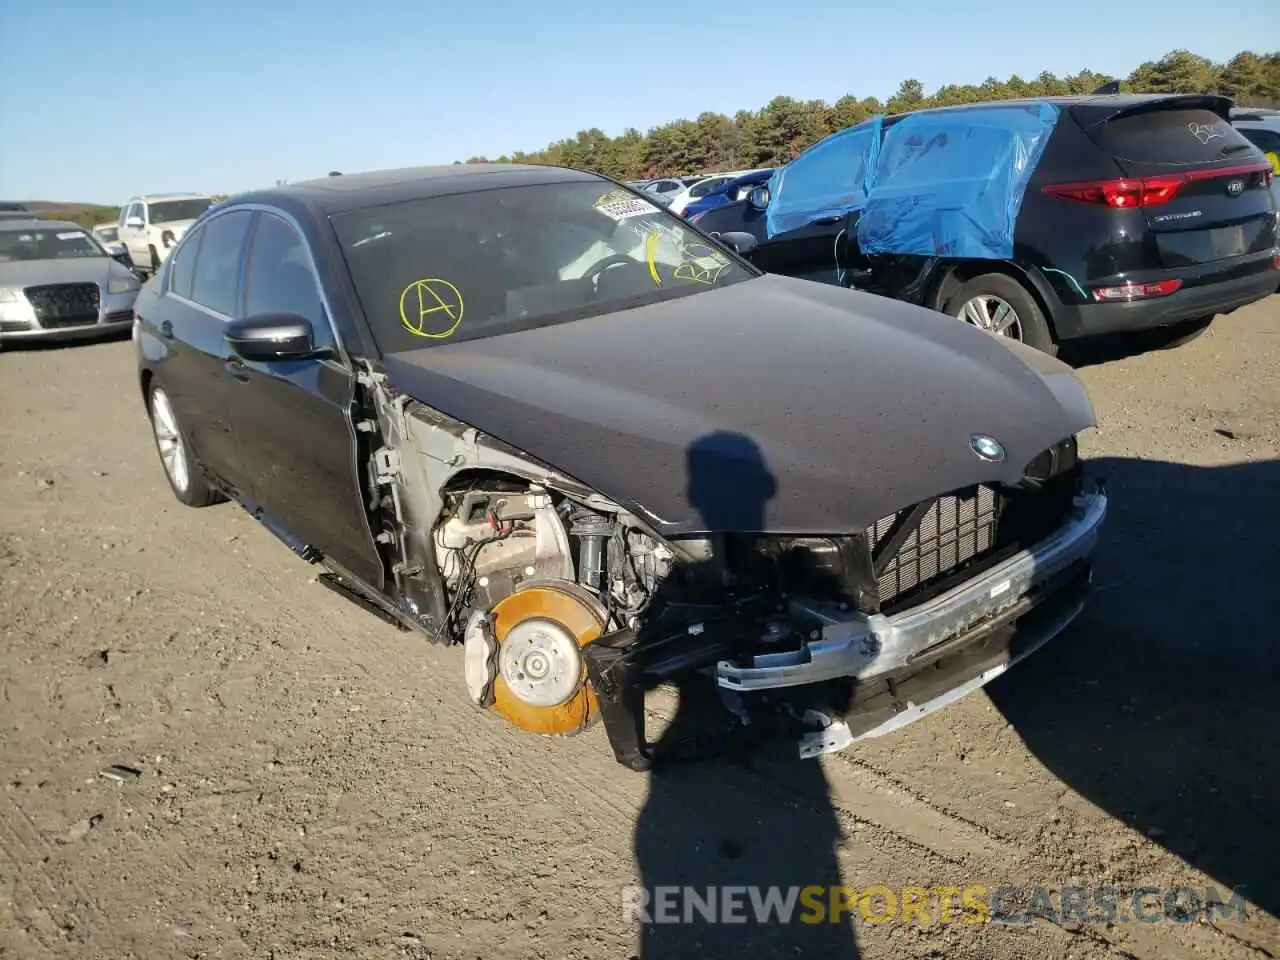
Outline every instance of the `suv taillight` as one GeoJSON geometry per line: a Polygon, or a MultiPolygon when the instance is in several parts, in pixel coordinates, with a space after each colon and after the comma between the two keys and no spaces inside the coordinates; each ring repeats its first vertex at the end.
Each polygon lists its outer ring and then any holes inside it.
{"type": "Polygon", "coordinates": [[[1137,284],[1128,283],[1118,286],[1095,288],[1093,292],[1095,299],[1102,302],[1128,301],[1168,296],[1181,288],[1183,282],[1179,279],[1168,279],[1149,283],[1137,284]]]}
{"type": "Polygon", "coordinates": [[[1263,187],[1270,186],[1274,171],[1268,162],[1204,170],[1136,179],[1122,179],[1045,185],[1041,191],[1046,194],[1084,202],[1098,203],[1116,209],[1156,206],[1167,203],[1173,199],[1184,184],[1206,179],[1257,174],[1263,187]]]}

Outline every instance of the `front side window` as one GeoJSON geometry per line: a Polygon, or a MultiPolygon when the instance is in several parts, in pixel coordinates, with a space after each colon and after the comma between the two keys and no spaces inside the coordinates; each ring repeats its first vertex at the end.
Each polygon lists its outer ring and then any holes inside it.
{"type": "Polygon", "coordinates": [[[332,218],[360,299],[382,352],[390,353],[491,336],[603,314],[673,298],[694,295],[754,277],[757,273],[706,240],[683,222],[650,201],[598,180],[513,187],[414,200],[342,213],[332,218]]]}
{"type": "Polygon", "coordinates": [[[245,316],[252,317],[267,314],[288,313],[304,317],[310,322],[318,344],[332,340],[318,287],[303,240],[290,224],[277,217],[266,213],[259,215],[250,249],[245,275],[246,297],[245,316]]]}
{"type": "Polygon", "coordinates": [[[150,224],[162,224],[196,219],[214,204],[211,198],[195,198],[152,202],[149,206],[150,224]]]}
{"type": "Polygon", "coordinates": [[[252,212],[240,210],[230,212],[214,218],[202,225],[202,235],[195,262],[191,299],[213,311],[235,319],[239,317],[239,293],[244,245],[252,217],[252,212]]]}
{"type": "Polygon", "coordinates": [[[67,260],[106,257],[106,252],[97,241],[87,232],[70,227],[51,226],[46,228],[15,230],[0,230],[0,262],[17,262],[47,260],[67,260]]]}

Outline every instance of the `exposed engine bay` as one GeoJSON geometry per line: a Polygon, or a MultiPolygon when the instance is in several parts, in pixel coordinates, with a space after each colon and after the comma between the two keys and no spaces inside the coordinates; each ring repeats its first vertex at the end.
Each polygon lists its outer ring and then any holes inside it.
{"type": "MultiPolygon", "coordinates": [[[[802,738],[802,753],[839,749],[852,737],[841,717],[888,690],[889,718],[917,705],[919,696],[898,697],[893,683],[962,653],[971,656],[974,643],[1021,615],[1034,584],[1018,585],[1005,600],[993,588],[986,604],[929,624],[928,642],[896,625],[913,611],[1055,532],[1081,505],[1080,469],[1073,436],[1038,457],[1018,490],[978,486],[909,506],[859,534],[834,536],[702,535],[663,539],[647,519],[485,434],[384,388],[378,374],[365,374],[375,406],[361,430],[378,441],[368,458],[369,509],[390,578],[385,593],[398,599],[397,616],[441,644],[462,644],[464,678],[471,700],[526,731],[551,735],[576,735],[601,717],[618,760],[633,769],[645,769],[661,759],[644,735],[644,692],[665,681],[699,678],[720,697],[724,737],[755,736],[784,728],[802,738]],[[795,677],[755,679],[753,671],[796,670],[795,677]],[[818,662],[835,644],[841,648],[832,668],[818,662]]],[[[985,650],[989,661],[1010,660],[1008,643],[985,650]]],[[[1062,574],[1078,587],[1084,566],[1062,574]]]]}

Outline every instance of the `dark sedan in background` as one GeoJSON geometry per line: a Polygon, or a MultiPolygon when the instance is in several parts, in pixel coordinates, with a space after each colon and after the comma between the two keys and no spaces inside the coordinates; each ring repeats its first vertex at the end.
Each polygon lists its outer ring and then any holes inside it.
{"type": "Polygon", "coordinates": [[[75,223],[29,219],[0,220],[0,343],[13,341],[84,339],[129,330],[133,321],[133,306],[140,285],[137,277],[129,268],[112,258],[95,237],[75,223]]]}
{"type": "Polygon", "coordinates": [[[137,375],[161,460],[175,496],[193,507],[232,497],[306,560],[326,565],[320,582],[391,622],[463,648],[459,672],[475,702],[529,732],[570,735],[601,717],[619,761],[637,770],[664,760],[643,735],[642,692],[660,680],[705,678],[725,699],[723,737],[770,729],[796,735],[806,756],[888,732],[975,689],[1058,633],[1080,611],[1107,496],[1085,490],[1075,436],[1095,424],[1090,402],[1076,375],[1053,359],[902,302],[761,272],[634,190],[593,174],[556,168],[477,164],[336,177],[238,196],[197,220],[138,300],[137,375]]]}

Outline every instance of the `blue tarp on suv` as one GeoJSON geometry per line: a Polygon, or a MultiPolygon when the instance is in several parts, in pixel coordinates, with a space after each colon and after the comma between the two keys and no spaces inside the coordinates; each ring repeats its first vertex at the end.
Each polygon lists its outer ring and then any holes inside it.
{"type": "Polygon", "coordinates": [[[770,237],[795,230],[811,222],[860,210],[856,240],[863,254],[902,254],[981,259],[1011,259],[1014,229],[1027,184],[1059,117],[1059,108],[1053,103],[1038,101],[954,108],[910,114],[889,123],[879,116],[819,141],[778,172],[772,180],[765,226],[770,237]]]}

